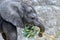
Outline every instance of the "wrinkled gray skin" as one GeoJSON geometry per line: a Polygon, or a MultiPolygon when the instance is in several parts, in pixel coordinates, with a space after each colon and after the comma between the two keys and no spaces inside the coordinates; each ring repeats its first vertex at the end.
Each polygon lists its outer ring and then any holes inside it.
{"type": "MultiPolygon", "coordinates": [[[[15,0],[10,1],[12,0],[7,0],[9,1],[5,1],[0,4],[0,31],[2,35],[2,36],[4,39],[5,40],[17,40],[17,30],[16,29],[17,27],[24,28],[25,24],[31,24],[39,27],[42,33],[43,32],[45,31],[45,29],[42,23],[41,22],[41,21],[38,17],[36,12],[32,6],[25,3],[21,1],[15,0]]],[[[42,36],[41,32],[40,34],[39,32],[39,36],[42,36]]]]}

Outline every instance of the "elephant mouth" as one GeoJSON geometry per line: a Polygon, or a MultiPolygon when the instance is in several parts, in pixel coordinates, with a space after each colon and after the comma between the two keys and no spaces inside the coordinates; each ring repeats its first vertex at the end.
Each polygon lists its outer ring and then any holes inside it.
{"type": "Polygon", "coordinates": [[[29,23],[27,24],[26,22],[25,26],[26,28],[26,25],[30,26],[31,29],[32,26],[36,26],[34,25],[29,23]]]}

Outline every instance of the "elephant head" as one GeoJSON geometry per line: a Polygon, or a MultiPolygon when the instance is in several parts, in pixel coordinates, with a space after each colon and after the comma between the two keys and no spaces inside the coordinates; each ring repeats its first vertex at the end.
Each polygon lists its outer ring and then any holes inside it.
{"type": "MultiPolygon", "coordinates": [[[[23,16],[22,19],[24,24],[26,24],[26,23],[34,25],[40,28],[40,32],[44,32],[45,30],[45,28],[41,21],[38,17],[38,15],[35,10],[32,6],[27,4],[24,4],[22,5],[23,9],[22,7],[23,12],[23,16]]],[[[39,33],[39,36],[42,36],[42,33],[39,33]]]]}

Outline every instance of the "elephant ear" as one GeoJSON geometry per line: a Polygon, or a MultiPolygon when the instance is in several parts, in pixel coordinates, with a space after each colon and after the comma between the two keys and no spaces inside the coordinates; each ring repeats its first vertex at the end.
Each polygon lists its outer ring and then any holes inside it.
{"type": "Polygon", "coordinates": [[[17,12],[10,7],[8,3],[7,4],[1,5],[0,8],[0,14],[1,16],[4,20],[9,22],[18,27],[19,27],[23,26],[23,23],[20,16],[21,14],[19,16],[18,12],[17,12]]]}
{"type": "Polygon", "coordinates": [[[10,13],[7,13],[3,12],[5,13],[2,12],[0,13],[2,18],[6,21],[11,23],[17,27],[23,28],[21,27],[23,27],[23,23],[19,15],[14,13],[12,16],[10,13]]]}

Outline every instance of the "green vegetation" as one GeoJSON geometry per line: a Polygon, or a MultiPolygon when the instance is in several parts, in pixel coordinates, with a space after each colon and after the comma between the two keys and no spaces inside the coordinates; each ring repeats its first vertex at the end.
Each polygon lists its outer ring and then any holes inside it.
{"type": "Polygon", "coordinates": [[[24,36],[30,38],[31,38],[37,35],[40,31],[41,30],[38,30],[36,26],[30,25],[26,25],[24,31],[24,36]]]}

